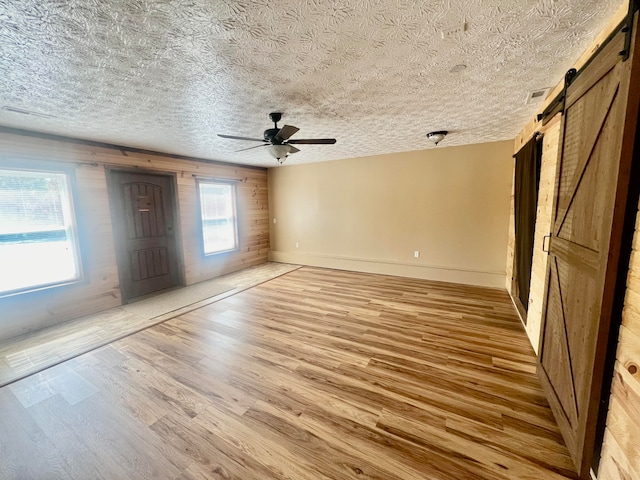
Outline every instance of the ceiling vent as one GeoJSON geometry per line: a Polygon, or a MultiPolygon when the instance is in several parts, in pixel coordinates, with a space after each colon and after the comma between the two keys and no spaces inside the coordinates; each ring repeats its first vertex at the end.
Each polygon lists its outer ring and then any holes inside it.
{"type": "Polygon", "coordinates": [[[526,99],[525,104],[533,104],[545,99],[548,95],[551,87],[547,87],[542,89],[536,90],[528,93],[526,99]]]}
{"type": "Polygon", "coordinates": [[[2,106],[1,110],[19,114],[33,116],[43,118],[57,118],[56,116],[48,114],[37,112],[30,111],[15,107],[9,106],[2,106]]]}

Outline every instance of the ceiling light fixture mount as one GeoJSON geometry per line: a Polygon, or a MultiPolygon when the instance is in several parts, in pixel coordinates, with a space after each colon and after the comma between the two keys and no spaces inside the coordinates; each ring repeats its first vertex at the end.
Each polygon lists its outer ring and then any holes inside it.
{"type": "Polygon", "coordinates": [[[436,145],[443,140],[448,133],[448,131],[433,131],[435,132],[431,132],[426,135],[428,140],[432,142],[436,145]]]}

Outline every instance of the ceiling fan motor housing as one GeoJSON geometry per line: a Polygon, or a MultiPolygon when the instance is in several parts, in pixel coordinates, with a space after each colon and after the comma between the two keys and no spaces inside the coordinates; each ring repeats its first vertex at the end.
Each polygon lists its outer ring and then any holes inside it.
{"type": "Polygon", "coordinates": [[[264,131],[264,139],[272,144],[277,145],[284,143],[284,139],[275,138],[280,129],[278,128],[277,123],[281,120],[282,114],[281,112],[270,112],[269,117],[274,124],[274,128],[268,129],[264,131]]]}
{"type": "Polygon", "coordinates": [[[274,123],[274,127],[264,131],[263,135],[263,139],[232,135],[218,134],[220,137],[229,139],[238,140],[259,142],[261,144],[256,146],[242,149],[236,151],[243,151],[261,147],[267,147],[270,155],[277,159],[280,164],[285,160],[289,154],[296,153],[300,151],[294,144],[335,144],[337,139],[329,138],[298,139],[290,140],[290,137],[300,130],[299,128],[291,125],[285,125],[281,128],[278,128],[277,122],[281,120],[282,112],[273,112],[268,115],[274,123]]]}
{"type": "Polygon", "coordinates": [[[284,140],[283,139],[275,138],[280,129],[278,128],[272,128],[264,131],[264,139],[269,142],[273,144],[282,144],[284,140]]]}

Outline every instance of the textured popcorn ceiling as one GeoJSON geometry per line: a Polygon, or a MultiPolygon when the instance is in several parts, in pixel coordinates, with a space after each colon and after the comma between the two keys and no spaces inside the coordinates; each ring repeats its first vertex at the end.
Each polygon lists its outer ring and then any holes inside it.
{"type": "Polygon", "coordinates": [[[243,164],[271,166],[276,164],[264,149],[233,153],[254,143],[221,139],[215,133],[259,137],[271,125],[267,115],[271,111],[284,111],[281,125],[290,124],[301,128],[293,138],[336,137],[337,145],[305,145],[285,163],[293,164],[430,148],[424,134],[437,129],[452,132],[437,148],[513,138],[536,111],[538,104],[524,104],[529,91],[555,85],[623,2],[619,0],[226,0],[0,0],[0,108],[8,106],[56,117],[25,115],[0,109],[1,125],[243,164]],[[467,32],[443,40],[441,32],[467,21],[467,32]],[[467,64],[463,72],[449,73],[456,64],[467,64]]]}

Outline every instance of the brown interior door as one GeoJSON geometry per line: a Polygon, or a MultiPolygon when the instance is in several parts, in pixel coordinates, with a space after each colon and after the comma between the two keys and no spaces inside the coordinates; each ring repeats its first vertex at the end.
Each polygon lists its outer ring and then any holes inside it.
{"type": "Polygon", "coordinates": [[[121,287],[124,299],[128,299],[178,285],[180,281],[174,221],[175,217],[175,199],[173,185],[173,177],[159,174],[144,174],[119,171],[111,171],[111,189],[112,215],[117,242],[121,287]]]}
{"type": "Polygon", "coordinates": [[[619,53],[624,49],[624,33],[620,32],[589,64],[567,89],[557,173],[553,223],[550,242],[538,370],[545,392],[581,478],[588,478],[593,455],[596,424],[618,264],[621,236],[637,116],[637,91],[629,91],[631,79],[632,57],[625,62],[619,53]]]}

